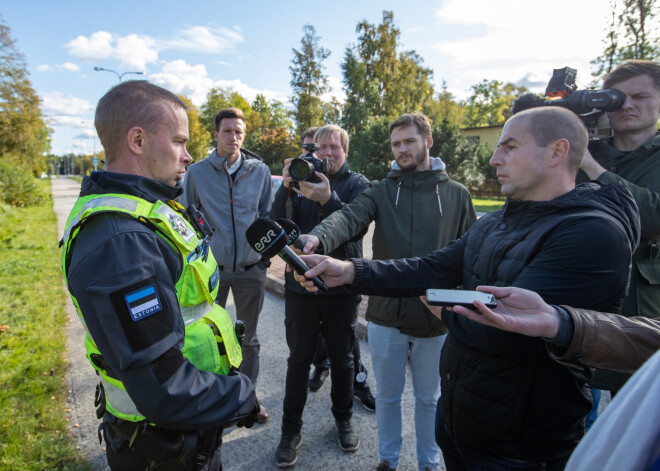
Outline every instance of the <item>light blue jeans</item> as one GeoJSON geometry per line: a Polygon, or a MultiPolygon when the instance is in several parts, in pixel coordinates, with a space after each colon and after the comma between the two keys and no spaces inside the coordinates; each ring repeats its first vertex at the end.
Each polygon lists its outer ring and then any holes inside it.
{"type": "Polygon", "coordinates": [[[371,353],[373,370],[377,385],[376,404],[380,460],[388,462],[390,467],[397,467],[402,445],[402,413],[401,402],[405,384],[406,365],[410,356],[413,390],[415,398],[415,424],[417,444],[417,456],[419,469],[423,470],[427,467],[437,469],[439,465],[439,450],[434,437],[436,404],[440,394],[439,360],[442,347],[446,336],[427,338],[418,338],[402,334],[398,329],[382,326],[369,322],[368,327],[368,341],[371,353]]]}

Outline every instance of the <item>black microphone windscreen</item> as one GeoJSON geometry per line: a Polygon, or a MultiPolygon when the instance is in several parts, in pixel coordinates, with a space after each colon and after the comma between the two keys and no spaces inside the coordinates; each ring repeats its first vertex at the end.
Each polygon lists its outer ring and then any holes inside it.
{"type": "Polygon", "coordinates": [[[279,218],[274,220],[283,228],[287,235],[287,245],[295,245],[293,246],[299,249],[303,249],[304,245],[299,239],[301,233],[299,227],[292,221],[288,219],[284,218],[279,218]]]}
{"type": "Polygon", "coordinates": [[[265,258],[271,258],[279,253],[287,244],[287,235],[283,228],[276,222],[268,218],[261,217],[254,220],[246,230],[245,234],[249,244],[253,249],[265,258]]]}
{"type": "Polygon", "coordinates": [[[521,95],[514,101],[512,105],[511,114],[514,115],[519,112],[529,109],[537,107],[545,106],[547,103],[545,99],[538,94],[530,93],[526,93],[521,95]]]}

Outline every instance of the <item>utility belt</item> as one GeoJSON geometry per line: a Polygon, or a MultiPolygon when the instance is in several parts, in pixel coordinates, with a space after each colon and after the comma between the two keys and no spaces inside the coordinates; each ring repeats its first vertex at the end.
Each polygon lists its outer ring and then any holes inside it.
{"type": "MultiPolygon", "coordinates": [[[[170,429],[152,425],[145,421],[139,422],[133,422],[117,419],[113,421],[104,421],[99,427],[99,441],[103,440],[100,432],[106,427],[112,436],[119,436],[124,440],[131,451],[148,459],[147,471],[191,471],[199,469],[206,464],[221,442],[221,427],[205,430],[182,430],[170,429]]],[[[95,405],[97,417],[102,418],[106,412],[103,386],[99,383],[96,389],[95,405]]],[[[112,446],[108,442],[105,446],[112,446]]]]}

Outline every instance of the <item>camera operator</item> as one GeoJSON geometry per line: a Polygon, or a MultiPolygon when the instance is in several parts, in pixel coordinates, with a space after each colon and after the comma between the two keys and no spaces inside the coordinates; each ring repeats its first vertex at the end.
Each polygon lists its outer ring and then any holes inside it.
{"type": "MultiPolygon", "coordinates": [[[[326,295],[320,296],[309,293],[296,282],[291,273],[287,273],[285,285],[285,319],[286,337],[290,352],[287,365],[281,439],[276,452],[276,462],[279,467],[293,466],[297,459],[297,451],[302,441],[301,433],[303,412],[306,401],[310,366],[314,358],[319,333],[323,333],[331,365],[332,391],[332,411],[338,431],[340,448],[345,451],[355,451],[359,446],[359,438],[351,425],[354,375],[353,356],[357,310],[361,297],[350,293],[342,287],[329,290],[326,295]]],[[[308,232],[323,219],[352,200],[369,186],[368,178],[349,170],[347,159],[349,139],[345,130],[335,125],[326,125],[315,131],[314,140],[321,147],[316,155],[324,160],[306,157],[307,162],[312,161],[314,169],[324,169],[327,161],[327,176],[321,171],[310,172],[308,179],[294,181],[290,172],[293,159],[286,159],[283,171],[283,183],[276,194],[272,212],[273,217],[285,217],[287,200],[291,197],[291,219],[298,224],[303,233],[308,232]]],[[[333,251],[333,256],[342,259],[362,256],[362,238],[366,230],[333,251]]]]}
{"type": "MultiPolygon", "coordinates": [[[[657,317],[660,303],[660,250],[657,245],[660,240],[660,136],[657,132],[657,125],[660,114],[660,63],[641,60],[630,60],[616,67],[604,81],[603,88],[616,88],[627,94],[623,106],[616,111],[607,113],[614,136],[609,140],[592,142],[582,161],[578,182],[587,179],[597,180],[603,183],[621,182],[631,191],[639,208],[642,232],[640,244],[634,255],[629,293],[624,301],[622,312],[629,316],[657,317]]],[[[591,383],[593,387],[617,391],[629,376],[598,370],[591,383]]]]}

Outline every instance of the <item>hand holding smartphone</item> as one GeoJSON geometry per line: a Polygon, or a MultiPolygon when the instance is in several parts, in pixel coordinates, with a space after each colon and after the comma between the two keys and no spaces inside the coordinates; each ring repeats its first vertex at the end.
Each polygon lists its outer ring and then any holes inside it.
{"type": "Polygon", "coordinates": [[[440,306],[451,307],[458,305],[471,309],[475,308],[474,301],[478,300],[484,303],[487,307],[492,308],[496,307],[497,303],[495,297],[491,294],[478,291],[460,290],[434,289],[428,289],[426,292],[427,304],[440,306]]]}

